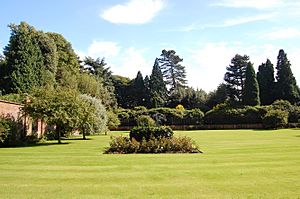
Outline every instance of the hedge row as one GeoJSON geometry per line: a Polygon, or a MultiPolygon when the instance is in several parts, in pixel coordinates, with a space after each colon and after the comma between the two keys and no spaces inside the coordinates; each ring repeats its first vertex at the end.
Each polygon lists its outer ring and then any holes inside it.
{"type": "Polygon", "coordinates": [[[225,104],[219,104],[211,110],[205,113],[205,114],[198,109],[188,110],[182,110],[166,108],[147,109],[143,107],[138,107],[132,110],[124,109],[119,111],[118,116],[121,122],[121,126],[134,126],[139,125],[143,126],[164,125],[192,125],[215,124],[264,124],[266,128],[275,128],[286,125],[286,123],[300,123],[300,107],[292,105],[287,101],[279,100],[268,106],[257,106],[253,107],[249,106],[237,108],[230,107],[225,104]]]}
{"type": "Polygon", "coordinates": [[[188,110],[182,110],[167,108],[163,108],[147,109],[143,107],[137,107],[131,110],[129,109],[125,109],[119,110],[118,115],[120,121],[122,126],[135,126],[147,124],[153,125],[198,125],[203,124],[204,113],[198,109],[188,110]]]}

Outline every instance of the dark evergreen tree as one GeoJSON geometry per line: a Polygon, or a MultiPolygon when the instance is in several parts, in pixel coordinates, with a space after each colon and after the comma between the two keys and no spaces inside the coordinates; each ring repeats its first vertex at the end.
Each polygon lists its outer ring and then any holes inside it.
{"type": "Polygon", "coordinates": [[[132,90],[132,80],[129,79],[129,78],[117,75],[113,75],[112,78],[113,78],[113,82],[115,89],[115,94],[117,101],[118,105],[123,108],[131,108],[132,90]]]}
{"type": "Polygon", "coordinates": [[[150,103],[151,98],[150,93],[150,79],[148,75],[146,75],[144,79],[145,91],[146,94],[145,105],[147,108],[151,108],[151,101],[150,103]]]}
{"type": "Polygon", "coordinates": [[[163,75],[160,68],[159,63],[157,58],[153,66],[152,72],[150,76],[149,86],[150,102],[150,106],[151,108],[155,108],[160,107],[164,105],[167,99],[167,90],[166,85],[163,79],[163,75]]]}
{"type": "Polygon", "coordinates": [[[259,86],[257,81],[256,76],[252,63],[248,62],[248,63],[245,76],[245,83],[242,97],[243,101],[243,105],[247,105],[252,106],[260,105],[259,92],[259,86]]]}
{"type": "Polygon", "coordinates": [[[10,39],[8,45],[4,48],[4,53],[6,60],[5,69],[3,70],[5,74],[3,74],[6,84],[2,88],[5,93],[25,93],[30,91],[34,87],[41,85],[41,71],[46,71],[43,62],[43,56],[38,44],[37,39],[37,31],[31,26],[24,22],[21,22],[20,25],[15,25],[13,24],[9,25],[11,30],[11,34],[10,39]]]}
{"type": "Polygon", "coordinates": [[[211,92],[208,94],[208,98],[206,102],[206,105],[210,108],[212,108],[218,104],[223,103],[227,100],[228,97],[226,85],[227,84],[221,83],[217,88],[216,90],[211,92]]]}
{"type": "Polygon", "coordinates": [[[141,72],[139,70],[136,77],[133,81],[132,84],[132,101],[131,105],[132,107],[141,106],[146,106],[146,100],[147,96],[146,89],[144,81],[144,79],[141,72]]]}
{"type": "Polygon", "coordinates": [[[259,85],[260,99],[262,105],[269,105],[273,103],[275,98],[274,94],[275,82],[274,73],[274,69],[273,65],[269,59],[267,59],[266,63],[263,63],[259,66],[257,74],[257,80],[259,85]]]}
{"type": "Polygon", "coordinates": [[[296,80],[293,74],[291,69],[291,65],[288,59],[287,60],[287,55],[282,48],[279,52],[277,59],[277,64],[276,68],[277,70],[277,74],[276,78],[277,82],[276,85],[277,99],[281,99],[290,101],[292,103],[297,103],[300,99],[299,87],[297,85],[296,80]]]}
{"type": "Polygon", "coordinates": [[[160,58],[158,58],[163,75],[165,79],[166,85],[170,87],[170,93],[178,91],[179,88],[185,88],[187,83],[185,67],[180,64],[180,63],[184,60],[178,56],[174,50],[163,50],[160,58]]]}
{"type": "Polygon", "coordinates": [[[242,99],[242,92],[244,88],[245,74],[247,66],[249,62],[249,56],[246,55],[242,56],[237,54],[233,59],[232,57],[231,63],[227,68],[226,66],[227,71],[225,74],[224,78],[227,89],[229,100],[233,103],[241,103],[242,99]]]}
{"type": "Polygon", "coordinates": [[[4,55],[3,57],[0,53],[0,95],[2,95],[3,94],[6,83],[5,80],[7,72],[5,71],[7,70],[6,65],[6,61],[5,63],[4,55]]]}

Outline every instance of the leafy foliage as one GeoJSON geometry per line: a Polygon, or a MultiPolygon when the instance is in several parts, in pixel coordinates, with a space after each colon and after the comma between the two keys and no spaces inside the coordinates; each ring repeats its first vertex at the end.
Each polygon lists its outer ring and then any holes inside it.
{"type": "Polygon", "coordinates": [[[5,47],[4,52],[6,63],[2,74],[1,75],[6,84],[2,85],[2,89],[5,94],[12,93],[25,93],[30,91],[31,89],[44,83],[42,80],[46,80],[40,76],[45,73],[45,67],[43,63],[43,55],[38,43],[37,38],[38,33],[33,27],[24,22],[21,22],[20,25],[16,25],[12,24],[9,26],[11,30],[11,34],[9,44],[5,47]]]}
{"type": "Polygon", "coordinates": [[[149,140],[153,137],[154,138],[161,138],[163,137],[170,138],[173,136],[173,132],[171,128],[167,126],[151,127],[153,126],[139,126],[132,128],[130,132],[130,138],[131,140],[134,139],[139,142],[140,142],[144,139],[148,141],[149,140]]]}
{"type": "Polygon", "coordinates": [[[155,126],[156,123],[155,120],[150,117],[151,116],[145,115],[140,115],[142,116],[138,116],[137,119],[137,125],[140,126],[155,126]]]}
{"type": "Polygon", "coordinates": [[[119,136],[119,137],[113,137],[110,143],[110,147],[104,152],[109,154],[112,153],[124,154],[133,153],[202,153],[202,152],[191,138],[185,136],[183,137],[179,137],[165,138],[167,137],[159,138],[152,138],[147,141],[148,140],[143,140],[140,142],[135,141],[137,140],[132,140],[126,137],[119,136]]]}
{"type": "Polygon", "coordinates": [[[45,120],[49,124],[55,125],[59,144],[61,141],[61,136],[76,129],[81,129],[84,133],[88,129],[103,130],[102,126],[106,124],[106,116],[105,109],[97,99],[88,97],[86,96],[84,101],[79,95],[78,91],[66,88],[61,87],[55,88],[50,87],[44,88],[36,89],[34,93],[30,96],[30,103],[26,103],[22,110],[27,113],[34,118],[39,118],[45,120]]]}
{"type": "Polygon", "coordinates": [[[283,127],[288,124],[288,112],[280,110],[269,110],[263,118],[263,123],[266,129],[267,128],[275,129],[283,127]]]}

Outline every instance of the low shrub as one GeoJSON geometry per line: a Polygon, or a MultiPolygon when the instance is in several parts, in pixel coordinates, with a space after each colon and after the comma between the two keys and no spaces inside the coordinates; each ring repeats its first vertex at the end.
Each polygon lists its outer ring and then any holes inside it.
{"type": "Polygon", "coordinates": [[[185,112],[184,119],[184,124],[187,125],[198,125],[203,124],[204,113],[199,109],[194,109],[190,110],[186,110],[185,112]]]}
{"type": "Polygon", "coordinates": [[[133,128],[132,128],[130,132],[130,138],[131,140],[134,139],[139,142],[143,140],[144,139],[147,141],[151,139],[149,138],[162,138],[164,137],[169,138],[173,136],[173,132],[171,128],[167,126],[152,127],[150,126],[138,126],[133,128]]]}
{"type": "Polygon", "coordinates": [[[263,119],[263,124],[265,128],[270,129],[275,129],[283,127],[287,125],[288,123],[288,113],[287,111],[279,110],[274,110],[270,109],[266,114],[263,119]]]}
{"type": "Polygon", "coordinates": [[[151,116],[146,115],[142,115],[138,117],[137,120],[137,125],[140,126],[155,126],[156,123],[155,120],[150,117],[151,116]]]}
{"type": "Polygon", "coordinates": [[[16,123],[12,120],[4,118],[0,118],[0,147],[3,146],[9,146],[13,144],[14,141],[15,143],[16,137],[15,139],[15,134],[17,130],[16,125],[16,123]]]}
{"type": "Polygon", "coordinates": [[[34,144],[38,142],[39,140],[36,135],[25,136],[24,137],[21,130],[20,132],[20,128],[19,125],[22,125],[19,122],[14,120],[10,118],[0,118],[0,147],[7,147],[24,146],[28,144],[34,144]]]}
{"type": "Polygon", "coordinates": [[[168,137],[156,138],[152,137],[151,139],[147,140],[143,139],[140,143],[134,139],[131,139],[127,137],[117,136],[119,137],[113,137],[110,143],[110,147],[104,151],[106,154],[110,154],[115,153],[119,154],[138,153],[202,153],[202,152],[191,138],[187,137],[178,137],[166,138],[168,137]]]}

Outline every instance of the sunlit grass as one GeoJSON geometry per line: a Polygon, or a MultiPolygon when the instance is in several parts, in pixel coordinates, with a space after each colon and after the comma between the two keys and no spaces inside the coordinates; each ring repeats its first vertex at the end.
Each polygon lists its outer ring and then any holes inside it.
{"type": "Polygon", "coordinates": [[[40,146],[17,148],[0,148],[0,198],[146,198],[273,198],[300,198],[300,130],[290,130],[264,131],[242,130],[210,131],[185,131],[176,132],[175,136],[186,135],[192,137],[204,152],[203,154],[141,154],[119,155],[103,155],[104,148],[108,146],[111,135],[127,134],[123,132],[114,132],[107,135],[89,137],[91,140],[63,140],[66,144],[58,145],[52,141],[40,146]]]}

